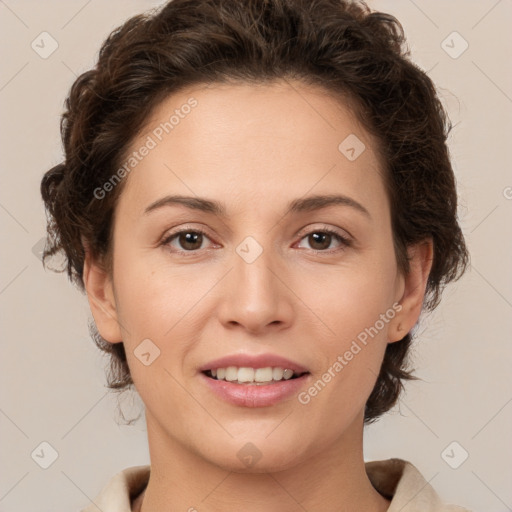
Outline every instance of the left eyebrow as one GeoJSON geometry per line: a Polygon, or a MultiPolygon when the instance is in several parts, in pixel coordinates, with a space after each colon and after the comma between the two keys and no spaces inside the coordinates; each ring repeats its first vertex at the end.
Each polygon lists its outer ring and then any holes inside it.
{"type": "Polygon", "coordinates": [[[316,195],[294,200],[289,204],[288,209],[291,212],[306,212],[315,211],[335,205],[348,206],[363,214],[371,220],[371,216],[368,210],[360,203],[348,196],[342,195],[316,195]]]}
{"type": "MultiPolygon", "coordinates": [[[[345,195],[315,195],[304,198],[297,199],[292,201],[288,204],[288,211],[292,213],[311,212],[335,205],[346,206],[350,207],[363,214],[371,220],[371,216],[368,210],[361,204],[355,200],[345,195]]],[[[226,218],[227,214],[225,206],[221,203],[216,201],[203,198],[187,196],[174,195],[164,197],[152,203],[144,211],[144,215],[166,206],[179,205],[192,209],[209,213],[226,218]]]]}

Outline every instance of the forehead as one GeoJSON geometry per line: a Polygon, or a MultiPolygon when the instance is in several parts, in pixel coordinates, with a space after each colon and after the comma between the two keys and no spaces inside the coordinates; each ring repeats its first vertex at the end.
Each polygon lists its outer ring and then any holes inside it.
{"type": "Polygon", "coordinates": [[[268,202],[272,193],[277,201],[281,196],[299,197],[310,191],[315,193],[340,192],[357,195],[359,200],[375,201],[375,194],[382,195],[383,183],[376,142],[364,129],[346,103],[322,88],[291,81],[282,81],[269,84],[214,84],[189,87],[169,96],[158,105],[148,118],[140,135],[131,143],[126,159],[146,146],[150,148],[138,159],[129,174],[127,186],[123,195],[128,195],[131,205],[142,211],[149,201],[157,199],[166,192],[215,197],[243,203],[249,198],[268,202]]]}

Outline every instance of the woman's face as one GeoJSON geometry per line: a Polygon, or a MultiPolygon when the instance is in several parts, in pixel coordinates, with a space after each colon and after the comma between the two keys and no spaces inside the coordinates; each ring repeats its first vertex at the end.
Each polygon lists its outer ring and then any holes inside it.
{"type": "MultiPolygon", "coordinates": [[[[90,302],[100,333],[111,342],[123,341],[133,381],[146,406],[148,434],[155,442],[178,445],[221,467],[262,471],[288,468],[361,434],[365,402],[375,384],[387,343],[404,337],[396,328],[398,323],[409,328],[416,320],[398,312],[407,284],[398,272],[392,240],[390,210],[374,139],[362,128],[350,111],[323,90],[295,82],[266,85],[218,85],[189,88],[169,97],[153,112],[144,132],[132,144],[126,161],[132,166],[116,209],[113,252],[113,288],[107,279],[103,308],[90,302]],[[219,367],[286,367],[292,363],[308,373],[300,378],[261,385],[215,381],[202,371],[219,367]],[[214,362],[229,356],[248,356],[249,360],[214,362]],[[340,196],[336,201],[312,200],[316,196],[340,196]],[[252,470],[245,455],[260,458],[252,470]],[[185,196],[188,200],[171,201],[170,196],[185,196]],[[286,358],[288,363],[271,359],[286,358]]],[[[269,379],[268,371],[230,371],[230,379],[269,379]]]]}

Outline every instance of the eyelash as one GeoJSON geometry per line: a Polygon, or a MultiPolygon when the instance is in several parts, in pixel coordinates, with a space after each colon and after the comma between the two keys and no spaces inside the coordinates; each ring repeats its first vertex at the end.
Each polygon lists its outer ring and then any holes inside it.
{"type": "MultiPolygon", "coordinates": [[[[343,236],[335,230],[327,227],[325,228],[311,230],[303,235],[300,240],[301,240],[314,233],[319,233],[332,235],[334,237],[340,242],[341,247],[333,250],[322,250],[308,249],[315,254],[326,255],[333,254],[343,250],[351,246],[352,242],[348,237],[343,236]]],[[[169,236],[165,237],[160,244],[162,246],[168,246],[173,239],[184,233],[191,233],[200,234],[208,238],[210,238],[206,232],[199,228],[193,228],[185,229],[169,234],[169,236]]],[[[182,250],[172,251],[176,254],[180,254],[186,256],[196,256],[200,249],[188,251],[182,250]]]]}

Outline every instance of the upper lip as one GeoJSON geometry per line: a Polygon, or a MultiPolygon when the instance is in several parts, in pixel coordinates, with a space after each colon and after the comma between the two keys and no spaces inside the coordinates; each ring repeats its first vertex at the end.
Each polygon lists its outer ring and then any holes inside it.
{"type": "Polygon", "coordinates": [[[256,369],[270,367],[280,367],[284,369],[290,369],[297,373],[309,373],[306,368],[284,357],[273,354],[261,354],[257,355],[241,354],[234,354],[213,360],[201,366],[200,371],[204,372],[204,371],[221,368],[226,368],[230,366],[241,367],[247,367],[256,369]]]}

